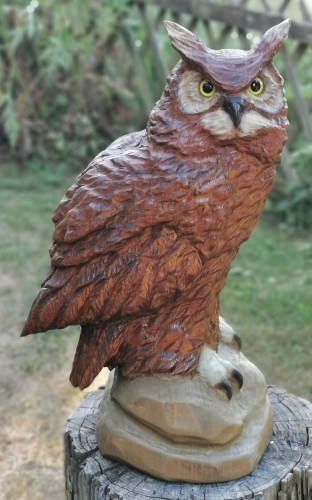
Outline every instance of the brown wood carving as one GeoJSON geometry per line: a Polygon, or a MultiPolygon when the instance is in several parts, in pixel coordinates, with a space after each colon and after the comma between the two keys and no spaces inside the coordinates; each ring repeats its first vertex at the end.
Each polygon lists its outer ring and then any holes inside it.
{"type": "Polygon", "coordinates": [[[285,40],[290,23],[286,21],[267,32],[252,51],[211,51],[193,34],[173,22],[165,22],[173,45],[183,57],[169,76],[163,95],[152,110],[146,130],[121,137],[96,157],[68,191],[54,214],[54,243],[50,251],[52,262],[51,269],[32,307],[22,335],[64,328],[69,325],[81,325],[81,334],[70,379],[74,386],[86,388],[104,366],[121,366],[126,376],[160,373],[182,376],[195,374],[201,347],[206,344],[217,351],[219,339],[219,294],[224,285],[232,261],[240,246],[249,236],[261,214],[272,185],[274,174],[287,133],[287,109],[281,78],[272,63],[272,58],[285,40]]]}

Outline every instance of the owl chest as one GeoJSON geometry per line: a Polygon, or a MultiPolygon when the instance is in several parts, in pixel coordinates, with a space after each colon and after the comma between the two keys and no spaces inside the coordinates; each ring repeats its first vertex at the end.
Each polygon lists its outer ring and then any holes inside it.
{"type": "Polygon", "coordinates": [[[179,215],[175,222],[182,234],[188,237],[197,245],[205,246],[205,253],[209,253],[219,239],[221,233],[225,232],[230,225],[237,224],[238,228],[243,224],[239,221],[245,217],[256,216],[262,209],[273,182],[274,170],[271,166],[262,164],[252,156],[241,154],[233,150],[226,153],[222,151],[218,156],[201,163],[194,161],[191,167],[180,182],[180,191],[184,189],[184,197],[179,211],[179,215]]]}

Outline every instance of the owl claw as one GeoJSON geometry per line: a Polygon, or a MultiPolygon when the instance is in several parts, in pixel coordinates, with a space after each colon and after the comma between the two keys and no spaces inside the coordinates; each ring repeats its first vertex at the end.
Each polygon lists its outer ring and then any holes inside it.
{"type": "Polygon", "coordinates": [[[240,351],[241,349],[241,340],[240,338],[230,325],[227,324],[224,319],[220,316],[219,318],[220,340],[222,342],[226,345],[231,346],[235,348],[240,351]]]}
{"type": "Polygon", "coordinates": [[[243,376],[232,364],[221,356],[207,345],[202,347],[197,370],[200,376],[210,387],[221,391],[226,394],[229,401],[233,395],[233,389],[240,390],[243,384],[243,376]],[[233,379],[233,387],[229,380],[229,379],[233,379]]]}
{"type": "Polygon", "coordinates": [[[232,398],[233,392],[231,384],[229,383],[227,379],[225,379],[220,382],[221,383],[216,384],[215,388],[224,392],[229,400],[233,399],[232,398]]]}
{"type": "Polygon", "coordinates": [[[239,389],[241,389],[243,385],[243,377],[241,373],[240,373],[235,367],[232,372],[232,377],[237,383],[239,387],[239,389]]]}
{"type": "MultiPolygon", "coordinates": [[[[216,384],[216,389],[218,389],[224,392],[229,400],[231,400],[233,395],[233,390],[231,385],[227,379],[223,379],[220,383],[216,384]]],[[[243,385],[243,377],[241,373],[235,368],[232,371],[231,378],[233,378],[238,385],[240,390],[243,385]]]]}
{"type": "Polygon", "coordinates": [[[234,332],[233,336],[233,340],[236,345],[239,351],[240,349],[241,351],[242,342],[240,337],[234,332]]]}

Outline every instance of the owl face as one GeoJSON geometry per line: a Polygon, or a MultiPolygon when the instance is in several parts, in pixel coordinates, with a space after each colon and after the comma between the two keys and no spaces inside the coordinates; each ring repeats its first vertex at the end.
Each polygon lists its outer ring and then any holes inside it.
{"type": "MultiPolygon", "coordinates": [[[[163,97],[160,101],[156,112],[151,115],[153,123],[154,116],[158,113],[159,123],[169,124],[166,133],[172,126],[171,115],[175,117],[181,131],[186,130],[187,123],[197,129],[200,134],[202,130],[221,141],[236,138],[243,140],[274,129],[287,130],[287,104],[284,96],[283,81],[272,62],[273,57],[283,44],[288,34],[290,22],[286,20],[266,32],[260,40],[257,46],[249,51],[237,50],[211,50],[193,33],[173,22],[165,21],[165,25],[174,48],[178,51],[182,58],[168,79],[168,83],[163,97]]],[[[160,136],[164,136],[161,130],[158,130],[160,136]]]]}
{"type": "Polygon", "coordinates": [[[196,115],[199,122],[210,134],[221,139],[230,139],[236,137],[256,136],[261,129],[284,128],[287,124],[286,116],[279,116],[287,107],[282,84],[282,79],[271,62],[256,76],[252,78],[248,86],[237,92],[226,89],[221,85],[213,84],[211,78],[207,72],[205,76],[185,63],[181,69],[177,93],[178,106],[182,113],[190,115],[196,115]]]}

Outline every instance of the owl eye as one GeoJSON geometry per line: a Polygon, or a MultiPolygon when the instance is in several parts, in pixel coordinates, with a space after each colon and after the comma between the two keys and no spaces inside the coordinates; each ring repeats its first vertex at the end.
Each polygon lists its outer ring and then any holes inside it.
{"type": "Polygon", "coordinates": [[[216,89],[214,85],[208,80],[203,80],[200,82],[199,89],[201,94],[206,97],[212,97],[215,93],[216,89]]]}
{"type": "Polygon", "coordinates": [[[262,93],[264,89],[264,85],[262,80],[258,77],[253,80],[248,89],[251,94],[257,96],[261,94],[262,93]]]}

